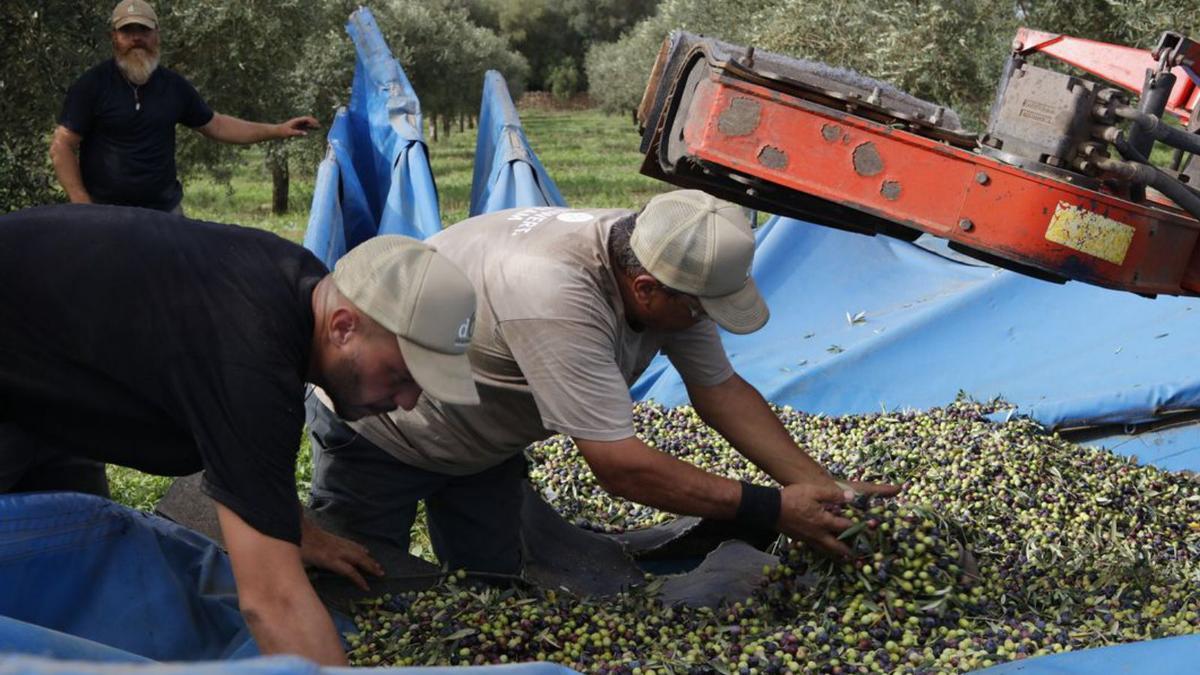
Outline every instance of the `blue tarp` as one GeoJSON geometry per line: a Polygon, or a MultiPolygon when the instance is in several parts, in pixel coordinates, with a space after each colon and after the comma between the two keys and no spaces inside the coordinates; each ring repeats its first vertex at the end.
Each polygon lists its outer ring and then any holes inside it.
{"type": "Polygon", "coordinates": [[[486,72],[480,113],[469,214],[473,216],[516,207],[559,206],[566,205],[557,187],[530,147],[503,76],[498,71],[490,70],[486,72]]]}
{"type": "MultiPolygon", "coordinates": [[[[354,158],[360,180],[365,188],[372,215],[377,217],[378,233],[427,237],[441,230],[439,205],[422,130],[422,119],[419,101],[402,67],[393,57],[370,11],[361,7],[351,15],[347,29],[355,44],[358,54],[349,110],[352,131],[361,150],[368,138],[370,151],[357,153],[354,158]]],[[[349,242],[351,248],[361,242],[353,240],[349,242]]]]}
{"type": "Polygon", "coordinates": [[[1158,675],[1193,674],[1200,670],[1200,636],[1194,635],[1155,640],[1060,654],[1006,663],[980,671],[978,675],[1060,675],[1129,674],[1137,673],[1158,675]]]}
{"type": "MultiPolygon", "coordinates": [[[[97,673],[102,664],[120,664],[123,673],[136,664],[149,664],[137,672],[305,673],[321,671],[312,663],[299,658],[258,657],[259,652],[238,610],[233,574],[227,557],[210,539],[162,518],[130,509],[90,494],[50,493],[0,495],[0,655],[0,673],[97,673]],[[209,661],[191,666],[160,666],[159,661],[209,661]],[[56,659],[13,658],[19,655],[56,659]]],[[[528,664],[517,666],[473,669],[485,674],[518,672],[524,675],[564,675],[575,671],[550,664],[528,664]]],[[[441,675],[462,670],[448,668],[408,668],[405,673],[441,675]]],[[[323,669],[327,672],[351,672],[347,669],[323,669]]],[[[374,669],[377,673],[400,669],[374,669]]]]}
{"type": "Polygon", "coordinates": [[[329,152],[319,168],[304,245],[331,267],[343,253],[376,234],[401,234],[423,239],[441,230],[441,219],[436,189],[423,136],[420,103],[401,65],[394,59],[369,9],[361,8],[352,14],[346,28],[355,44],[357,55],[349,107],[338,111],[328,136],[329,152]]]}
{"type": "MultiPolygon", "coordinates": [[[[1053,284],[980,264],[967,264],[943,252],[885,237],[866,237],[790,219],[773,219],[760,228],[753,274],[771,310],[771,321],[756,334],[722,336],[735,368],[771,401],[814,413],[853,414],[900,408],[925,408],[949,404],[960,391],[982,401],[1001,396],[1026,415],[1051,428],[1142,423],[1166,413],[1200,407],[1200,371],[1186,367],[1194,358],[1193,337],[1200,334],[1200,300],[1165,296],[1152,299],[1078,283],[1053,284]]],[[[1192,425],[1155,437],[1112,445],[1133,455],[1149,447],[1172,468],[1200,469],[1200,436],[1192,425]]],[[[674,405],[687,401],[683,385],[664,357],[655,360],[634,389],[635,396],[674,405]]]]}
{"type": "Polygon", "coordinates": [[[239,610],[229,560],[210,539],[160,518],[130,509],[95,496],[69,493],[0,494],[0,618],[0,649],[5,652],[48,653],[82,656],[91,660],[110,660],[125,652],[133,659],[209,660],[258,655],[239,610]]]}
{"type": "MultiPolygon", "coordinates": [[[[314,186],[314,195],[303,245],[317,256],[331,270],[337,260],[348,251],[342,204],[342,174],[338,157],[338,152],[334,147],[347,137],[348,121],[347,112],[343,109],[337,113],[329,135],[329,149],[326,157],[319,165],[314,186]]],[[[347,176],[354,182],[347,191],[361,194],[361,187],[352,173],[347,176]]],[[[348,203],[355,203],[352,198],[348,203]]],[[[350,165],[348,159],[345,164],[350,165]]]]}

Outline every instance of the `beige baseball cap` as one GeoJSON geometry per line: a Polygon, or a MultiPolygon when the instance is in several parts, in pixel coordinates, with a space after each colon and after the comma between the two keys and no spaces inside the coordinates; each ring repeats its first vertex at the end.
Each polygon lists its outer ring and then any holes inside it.
{"type": "Polygon", "coordinates": [[[381,235],[368,239],[337,260],[332,276],[336,288],[361,310],[397,336],[401,352],[414,379],[429,394],[440,401],[456,404],[479,404],[479,399],[473,380],[467,352],[473,332],[476,297],[470,281],[451,261],[424,242],[398,235],[381,235]]]}
{"type": "Polygon", "coordinates": [[[697,297],[706,313],[723,328],[735,334],[751,333],[762,327],[770,317],[767,307],[750,275],[755,241],[749,220],[742,208],[697,190],[679,190],[654,196],[638,216],[630,242],[633,252],[647,272],[671,289],[697,297]]]}
{"type": "Polygon", "coordinates": [[[153,7],[144,0],[122,0],[113,10],[111,18],[112,29],[116,30],[126,25],[136,23],[154,29],[158,29],[158,21],[153,7]]]}

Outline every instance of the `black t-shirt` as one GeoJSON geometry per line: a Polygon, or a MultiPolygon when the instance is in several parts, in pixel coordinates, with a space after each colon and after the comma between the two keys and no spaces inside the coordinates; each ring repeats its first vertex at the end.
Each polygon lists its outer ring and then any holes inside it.
{"type": "Polygon", "coordinates": [[[125,79],[112,58],[88,70],[69,88],[58,123],[81,135],[80,164],[84,185],[95,203],[139,206],[170,211],[182,200],[182,189],[177,179],[175,159],[176,123],[195,128],[208,124],[214,114],[192,85],[180,75],[160,65],[145,85],[135,86],[125,79]]]}
{"type": "Polygon", "coordinates": [[[183,475],[205,469],[204,491],[263,534],[298,544],[300,535],[294,467],[304,419],[304,386],[314,326],[310,297],[327,269],[304,248],[264,231],[185,219],[146,209],[93,205],[59,205],[0,215],[0,418],[98,460],[163,475],[183,475]]]}

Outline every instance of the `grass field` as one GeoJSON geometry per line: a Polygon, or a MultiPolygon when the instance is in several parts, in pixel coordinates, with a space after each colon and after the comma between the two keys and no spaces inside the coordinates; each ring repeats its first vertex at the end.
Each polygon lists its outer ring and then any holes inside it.
{"type": "MultiPolygon", "coordinates": [[[[532,147],[552,176],[569,205],[579,206],[636,208],[657,193],[671,188],[637,173],[643,157],[638,151],[640,138],[628,119],[592,111],[561,112],[532,109],[520,113],[532,147]]],[[[202,176],[185,177],[185,211],[189,217],[265,228],[297,242],[303,239],[317,165],[293,166],[289,200],[291,213],[278,216],[270,213],[271,185],[260,149],[248,148],[227,186],[202,176]]],[[[450,136],[429,144],[432,166],[440,198],[443,224],[448,225],[467,218],[476,140],[474,129],[459,133],[456,126],[450,136]]]]}
{"type": "MultiPolygon", "coordinates": [[[[534,109],[521,112],[528,139],[569,205],[636,208],[655,193],[671,189],[666,185],[638,174],[642,157],[638,151],[639,137],[627,117],[615,117],[592,111],[559,112],[534,109]]],[[[189,217],[263,228],[299,243],[304,237],[317,165],[291,167],[290,212],[281,216],[270,213],[271,181],[266,170],[261,149],[244,149],[244,160],[237,166],[228,185],[200,176],[185,176],[185,211],[189,217]]],[[[476,138],[471,128],[460,134],[455,127],[450,136],[429,144],[433,172],[439,191],[443,223],[448,226],[465,218],[468,212],[476,138]]],[[[108,470],[114,500],[136,508],[151,509],[170,484],[170,479],[150,476],[125,468],[110,466],[108,470]]],[[[311,466],[307,436],[302,442],[297,474],[298,490],[307,497],[311,466]]]]}

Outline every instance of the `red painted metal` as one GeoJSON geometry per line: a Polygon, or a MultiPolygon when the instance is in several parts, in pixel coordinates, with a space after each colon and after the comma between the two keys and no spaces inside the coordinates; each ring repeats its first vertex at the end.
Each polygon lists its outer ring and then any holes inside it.
{"type": "MultiPolygon", "coordinates": [[[[1144,84],[1146,69],[1155,70],[1157,62],[1150,51],[1035,30],[1023,27],[1017,31],[1014,47],[1020,54],[1043,53],[1063,61],[1121,87],[1140,94],[1144,84]]],[[[1177,79],[1167,103],[1167,111],[1177,116],[1186,124],[1200,99],[1200,90],[1183,67],[1176,67],[1171,70],[1177,79]]]]}
{"type": "Polygon", "coordinates": [[[1200,295],[1200,224],[1185,215],[1146,203],[1132,203],[1110,195],[1035,174],[987,157],[726,75],[716,68],[699,85],[686,111],[683,141],[688,155],[799,192],[810,194],[913,227],[970,247],[1055,274],[1100,285],[1145,294],[1200,295]],[[1047,240],[1045,232],[1056,210],[1064,203],[1133,227],[1133,236],[1123,260],[1118,264],[1047,240]]]}

